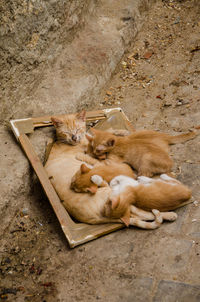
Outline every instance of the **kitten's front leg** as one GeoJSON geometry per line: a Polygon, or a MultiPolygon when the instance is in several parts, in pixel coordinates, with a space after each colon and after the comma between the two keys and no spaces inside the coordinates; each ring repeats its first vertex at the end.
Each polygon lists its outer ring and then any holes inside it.
{"type": "Polygon", "coordinates": [[[138,208],[133,205],[130,206],[131,215],[132,213],[135,217],[135,215],[142,220],[146,220],[146,221],[150,220],[150,221],[155,219],[155,217],[152,212],[149,212],[138,208]]]}
{"type": "Polygon", "coordinates": [[[80,152],[78,153],[77,153],[75,157],[77,160],[85,162],[91,165],[98,165],[99,163],[100,162],[96,159],[92,157],[87,154],[85,154],[80,152]]]}

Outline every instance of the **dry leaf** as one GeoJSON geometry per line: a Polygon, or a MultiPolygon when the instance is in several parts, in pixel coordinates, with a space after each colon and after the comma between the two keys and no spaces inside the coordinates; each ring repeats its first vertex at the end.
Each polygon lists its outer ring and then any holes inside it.
{"type": "Polygon", "coordinates": [[[110,91],[106,91],[106,95],[109,96],[113,95],[112,94],[112,92],[110,91]]]}
{"type": "Polygon", "coordinates": [[[151,51],[147,52],[144,54],[144,58],[146,59],[150,59],[153,54],[153,52],[149,52],[151,51]]]}

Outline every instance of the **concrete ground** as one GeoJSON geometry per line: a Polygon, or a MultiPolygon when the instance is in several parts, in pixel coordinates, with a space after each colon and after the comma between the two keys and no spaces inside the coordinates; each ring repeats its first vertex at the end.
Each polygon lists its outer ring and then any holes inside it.
{"type": "MultiPolygon", "coordinates": [[[[33,188],[28,197],[21,197],[20,205],[11,216],[7,214],[8,223],[1,241],[0,252],[0,300],[46,302],[86,301],[125,302],[195,302],[200,301],[200,196],[199,188],[200,141],[199,136],[193,140],[171,147],[171,154],[174,160],[174,172],[179,179],[192,188],[194,201],[189,205],[176,211],[179,217],[175,223],[164,223],[159,229],[150,231],[133,228],[121,230],[70,250],[56,218],[37,181],[32,174],[27,173],[27,178],[34,179],[33,188]]],[[[121,106],[137,129],[154,129],[175,134],[195,127],[200,128],[199,116],[200,90],[200,72],[199,68],[200,58],[200,10],[199,1],[180,1],[166,0],[157,2],[150,12],[142,29],[117,68],[111,80],[96,98],[95,104],[89,104],[89,109],[121,106]]],[[[39,130],[32,138],[39,153],[44,149],[45,138],[50,135],[48,130],[39,130]]],[[[26,174],[23,180],[26,187],[26,174]]]]}

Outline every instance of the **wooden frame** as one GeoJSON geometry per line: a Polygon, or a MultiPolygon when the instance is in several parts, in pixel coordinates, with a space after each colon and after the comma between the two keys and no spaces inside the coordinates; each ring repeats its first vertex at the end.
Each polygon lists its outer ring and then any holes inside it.
{"type": "MultiPolygon", "coordinates": [[[[44,116],[37,118],[32,118],[13,120],[10,121],[11,127],[18,141],[21,145],[33,168],[38,177],[43,188],[58,219],[65,235],[71,248],[97,238],[101,236],[124,227],[124,225],[122,224],[113,223],[96,225],[91,225],[83,223],[77,223],[73,221],[68,213],[61,203],[59,198],[55,190],[48,177],[46,172],[29,139],[28,134],[33,133],[35,128],[48,126],[52,126],[51,116],[44,116]]],[[[120,114],[124,121],[127,129],[132,131],[134,129],[132,125],[127,118],[121,108],[113,108],[111,109],[107,109],[96,111],[91,111],[86,113],[86,117],[87,121],[99,121],[104,120],[111,116],[116,114],[120,114]]]]}

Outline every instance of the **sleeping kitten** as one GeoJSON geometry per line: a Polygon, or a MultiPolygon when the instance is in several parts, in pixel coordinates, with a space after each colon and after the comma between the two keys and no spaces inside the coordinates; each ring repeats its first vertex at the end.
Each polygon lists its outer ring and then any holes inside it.
{"type": "Polygon", "coordinates": [[[125,162],[131,165],[134,169],[138,171],[138,175],[142,175],[146,176],[151,177],[156,174],[166,173],[170,172],[172,167],[173,163],[171,159],[168,154],[169,148],[169,144],[173,144],[179,142],[183,142],[190,139],[194,138],[196,135],[196,133],[192,132],[187,133],[176,136],[172,136],[167,134],[160,133],[155,131],[134,131],[131,135],[122,137],[118,137],[108,132],[98,130],[94,129],[90,129],[94,136],[86,135],[89,142],[89,146],[88,149],[99,159],[104,159],[108,158],[117,161],[125,162]]]}
{"type": "Polygon", "coordinates": [[[81,165],[80,169],[72,178],[71,185],[71,189],[72,189],[76,192],[83,192],[81,193],[88,192],[93,194],[97,193],[98,185],[93,183],[91,180],[91,176],[96,175],[100,175],[105,181],[101,182],[101,187],[106,186],[108,186],[108,184],[115,176],[120,175],[125,175],[133,178],[137,178],[133,171],[131,167],[126,164],[122,163],[117,163],[104,161],[106,162],[104,163],[99,164],[93,168],[90,168],[84,164],[81,165]]]}
{"type": "MultiPolygon", "coordinates": [[[[86,194],[84,193],[76,193],[70,189],[71,181],[72,176],[80,169],[81,161],[76,159],[76,155],[82,153],[86,158],[87,162],[91,160],[91,157],[85,155],[84,151],[87,145],[87,141],[85,138],[86,129],[85,116],[84,110],[82,113],[52,117],[52,121],[56,129],[57,137],[58,140],[54,143],[45,166],[46,171],[57,193],[62,201],[63,206],[66,208],[70,215],[74,217],[78,221],[91,224],[109,223],[111,222],[124,223],[123,216],[125,214],[118,211],[114,218],[104,216],[104,207],[108,200],[110,200],[111,190],[110,186],[99,188],[95,195],[86,194]]],[[[153,229],[159,227],[165,217],[169,218],[166,213],[161,213],[157,210],[152,213],[148,212],[142,212],[136,208],[134,208],[132,220],[130,222],[131,225],[135,225],[142,228],[153,229]],[[153,222],[147,222],[142,220],[153,220],[153,222]]],[[[90,164],[94,164],[93,160],[90,164]]]]}
{"type": "MultiPolygon", "coordinates": [[[[191,196],[191,192],[189,188],[184,185],[177,180],[172,178],[165,174],[161,174],[159,178],[150,178],[143,176],[138,177],[138,181],[126,176],[117,176],[110,182],[110,186],[112,190],[111,200],[105,205],[104,211],[104,215],[108,217],[115,217],[119,211],[127,214],[122,216],[126,216],[128,220],[130,216],[130,212],[127,212],[128,205],[133,205],[141,209],[148,211],[154,209],[161,211],[166,211],[173,210],[186,204],[187,204],[191,196]]],[[[92,179],[94,183],[95,181],[94,175],[92,179]]],[[[99,178],[98,181],[99,184],[99,178]]]]}
{"type": "Polygon", "coordinates": [[[55,127],[56,131],[57,141],[71,145],[76,145],[80,143],[83,138],[85,138],[86,127],[85,120],[85,111],[83,111],[75,115],[65,115],[61,117],[51,117],[52,122],[55,127]]]}

